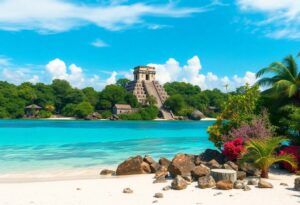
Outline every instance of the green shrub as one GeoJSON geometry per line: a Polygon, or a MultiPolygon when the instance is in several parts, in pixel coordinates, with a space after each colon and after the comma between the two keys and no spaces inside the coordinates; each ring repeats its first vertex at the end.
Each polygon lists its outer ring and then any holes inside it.
{"type": "Polygon", "coordinates": [[[108,111],[105,111],[101,112],[102,118],[105,119],[106,119],[112,116],[112,112],[107,110],[108,111]]]}
{"type": "Polygon", "coordinates": [[[38,118],[47,118],[51,117],[52,113],[48,111],[42,110],[38,113],[38,118]]]}

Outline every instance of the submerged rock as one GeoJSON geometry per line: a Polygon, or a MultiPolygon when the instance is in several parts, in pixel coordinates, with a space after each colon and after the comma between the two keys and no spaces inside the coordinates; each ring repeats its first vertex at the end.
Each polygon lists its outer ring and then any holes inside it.
{"type": "Polygon", "coordinates": [[[144,159],[140,156],[135,156],[137,157],[133,157],[129,158],[120,164],[117,169],[116,174],[117,175],[125,175],[142,174],[146,174],[151,172],[149,164],[148,164],[142,160],[144,159]]]}
{"type": "Polygon", "coordinates": [[[191,171],[195,168],[194,159],[192,155],[182,154],[177,154],[173,159],[171,163],[168,168],[168,170],[172,177],[176,177],[178,175],[185,176],[189,176],[191,175],[191,171]]]}
{"type": "Polygon", "coordinates": [[[202,189],[215,187],[216,183],[212,176],[203,176],[205,177],[200,177],[198,180],[198,184],[199,188],[201,188],[202,189]]]}
{"type": "Polygon", "coordinates": [[[179,190],[185,189],[187,187],[188,183],[179,175],[177,175],[174,179],[171,184],[172,189],[179,190]]]}

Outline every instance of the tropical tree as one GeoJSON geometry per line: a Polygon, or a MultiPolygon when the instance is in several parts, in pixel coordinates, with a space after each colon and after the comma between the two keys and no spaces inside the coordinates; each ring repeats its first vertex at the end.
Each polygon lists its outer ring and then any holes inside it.
{"type": "Polygon", "coordinates": [[[285,162],[289,164],[293,167],[297,167],[297,163],[296,160],[293,155],[285,154],[281,155],[277,155],[275,150],[284,142],[288,140],[287,139],[279,137],[269,137],[271,138],[263,139],[249,139],[245,144],[246,151],[244,155],[242,157],[240,161],[240,163],[247,162],[253,163],[257,168],[261,169],[261,177],[264,178],[268,178],[269,169],[272,164],[279,162],[285,162]]]}
{"type": "Polygon", "coordinates": [[[266,74],[274,74],[273,76],[267,77],[266,77],[259,79],[257,83],[261,86],[271,86],[271,88],[265,91],[268,92],[273,93],[273,91],[276,91],[279,95],[283,95],[288,97],[289,98],[293,98],[296,102],[300,103],[300,72],[298,69],[297,63],[292,55],[286,57],[283,61],[284,62],[275,62],[273,63],[269,66],[260,70],[256,73],[257,78],[264,76],[266,74]]]}

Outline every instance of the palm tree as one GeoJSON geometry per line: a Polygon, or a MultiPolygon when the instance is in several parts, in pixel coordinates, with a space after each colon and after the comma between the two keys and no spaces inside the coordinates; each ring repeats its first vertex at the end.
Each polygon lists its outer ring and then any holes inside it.
{"type": "Polygon", "coordinates": [[[297,167],[297,163],[294,156],[292,155],[287,154],[283,155],[276,155],[275,149],[276,150],[283,142],[287,141],[287,139],[279,137],[270,137],[272,138],[262,139],[250,139],[250,140],[246,142],[245,149],[246,147],[246,152],[242,157],[240,161],[241,163],[245,162],[249,162],[254,164],[257,168],[261,169],[261,177],[264,178],[268,178],[269,168],[271,165],[277,162],[281,162],[283,161],[288,163],[293,167],[297,167]]]}
{"type": "MultiPolygon", "coordinates": [[[[269,67],[264,68],[257,72],[256,77],[258,78],[264,75],[269,73],[274,74],[274,75],[270,77],[266,77],[259,79],[257,83],[261,86],[272,86],[272,88],[268,89],[267,92],[270,91],[275,91],[280,92],[277,94],[288,96],[286,97],[292,98],[296,100],[296,102],[300,102],[300,72],[298,68],[297,64],[294,58],[291,55],[286,57],[283,61],[284,62],[276,62],[272,63],[269,67]]],[[[300,56],[300,52],[298,55],[300,56]]]]}

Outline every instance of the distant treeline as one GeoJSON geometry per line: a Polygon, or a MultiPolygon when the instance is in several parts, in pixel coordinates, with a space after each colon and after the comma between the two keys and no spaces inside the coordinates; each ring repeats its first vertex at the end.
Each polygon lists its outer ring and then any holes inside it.
{"type": "MultiPolygon", "coordinates": [[[[33,84],[26,81],[20,85],[16,85],[0,81],[0,118],[22,118],[25,114],[25,107],[32,104],[35,104],[43,108],[39,112],[37,117],[44,118],[50,117],[51,115],[56,114],[71,117],[84,118],[88,115],[94,112],[100,113],[104,119],[112,116],[112,107],[116,104],[129,104],[135,108],[140,108],[140,112],[126,116],[122,115],[122,119],[152,119],[156,118],[159,112],[150,100],[149,105],[145,107],[139,104],[135,96],[131,93],[126,91],[125,84],[130,80],[124,79],[119,79],[115,85],[108,85],[100,92],[91,87],[82,89],[74,88],[67,81],[56,79],[49,85],[42,83],[33,84]]],[[[212,117],[222,110],[222,103],[227,100],[228,94],[222,93],[219,89],[201,91],[200,87],[182,82],[173,82],[164,84],[165,88],[170,97],[165,103],[166,107],[171,110],[177,115],[186,116],[190,115],[192,111],[196,109],[201,111],[208,116],[212,117]]]]}

